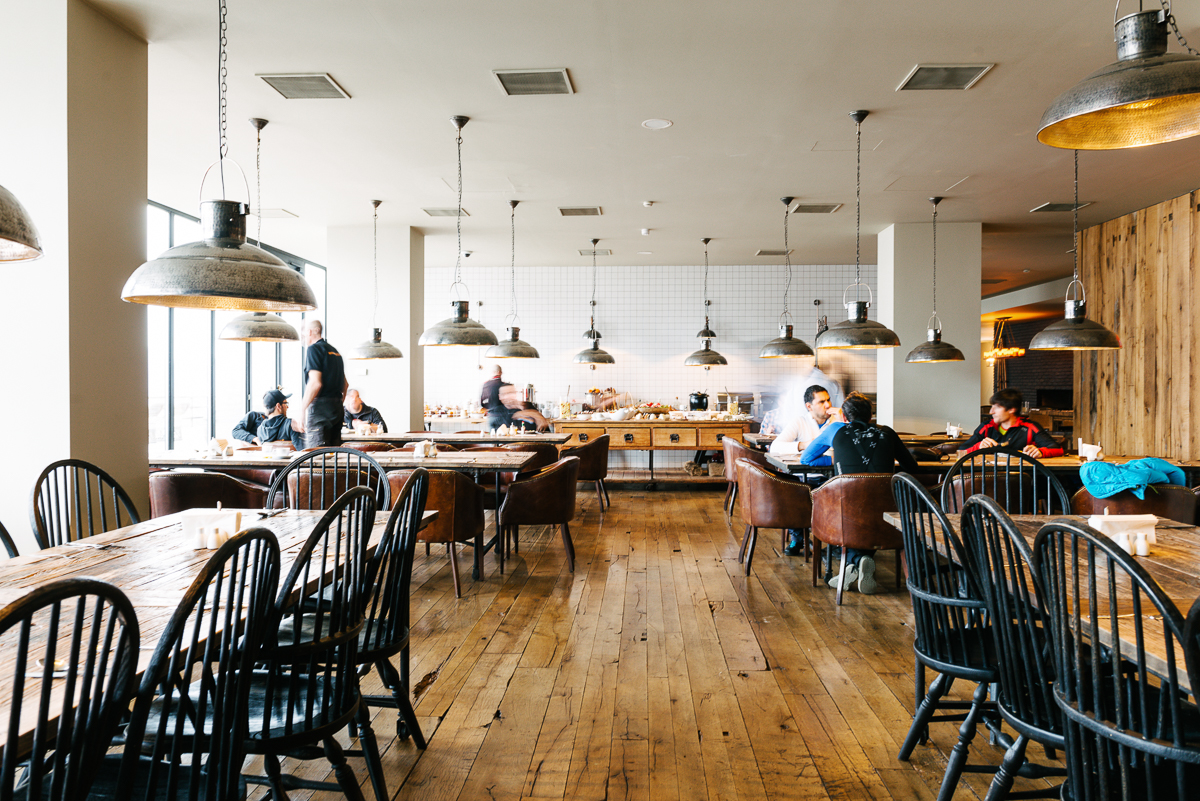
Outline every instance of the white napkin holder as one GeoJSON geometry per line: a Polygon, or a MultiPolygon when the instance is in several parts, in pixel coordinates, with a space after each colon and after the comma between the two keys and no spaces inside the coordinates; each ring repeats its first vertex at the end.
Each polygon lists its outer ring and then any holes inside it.
{"type": "Polygon", "coordinates": [[[192,509],[181,512],[184,542],[190,542],[193,549],[216,549],[241,529],[241,512],[216,509],[192,509]]]}
{"type": "Polygon", "coordinates": [[[1088,525],[1110,538],[1127,552],[1143,556],[1148,555],[1150,546],[1156,545],[1155,526],[1158,519],[1155,515],[1146,514],[1128,515],[1093,515],[1088,518],[1088,525]]]}
{"type": "Polygon", "coordinates": [[[1089,461],[1099,461],[1103,460],[1103,451],[1101,445],[1097,444],[1093,445],[1084,443],[1082,438],[1078,438],[1077,448],[1079,456],[1089,461]]]}
{"type": "Polygon", "coordinates": [[[431,440],[425,440],[417,443],[414,449],[415,455],[420,458],[429,458],[436,457],[438,453],[436,443],[431,440]]]}
{"type": "Polygon", "coordinates": [[[214,438],[210,441],[208,451],[209,455],[214,458],[224,458],[233,456],[233,449],[227,440],[214,438]]]}

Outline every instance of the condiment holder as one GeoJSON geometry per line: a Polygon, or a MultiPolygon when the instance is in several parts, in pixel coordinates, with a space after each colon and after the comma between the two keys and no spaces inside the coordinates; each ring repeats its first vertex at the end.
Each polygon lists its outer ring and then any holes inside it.
{"type": "Polygon", "coordinates": [[[206,549],[215,550],[241,529],[241,512],[222,510],[219,506],[215,509],[196,509],[186,510],[181,513],[184,541],[191,543],[194,550],[206,549]]]}
{"type": "Polygon", "coordinates": [[[414,447],[414,455],[418,458],[429,458],[436,457],[438,452],[436,443],[431,440],[427,440],[416,443],[414,447]]]}
{"type": "Polygon", "coordinates": [[[1155,515],[1148,514],[1132,515],[1110,515],[1106,509],[1104,515],[1093,515],[1088,518],[1088,525],[1113,540],[1116,545],[1128,553],[1143,556],[1149,555],[1150,547],[1156,545],[1155,527],[1158,519],[1155,515]]]}

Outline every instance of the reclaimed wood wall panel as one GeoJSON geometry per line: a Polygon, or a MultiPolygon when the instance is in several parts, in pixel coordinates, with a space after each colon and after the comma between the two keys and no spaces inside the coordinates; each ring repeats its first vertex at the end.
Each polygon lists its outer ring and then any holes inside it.
{"type": "Polygon", "coordinates": [[[1080,243],[1081,277],[1088,291],[1088,316],[1118,332],[1124,348],[1115,352],[1084,352],[1075,354],[1076,434],[1088,442],[1101,444],[1109,454],[1155,455],[1184,460],[1200,458],[1200,427],[1191,424],[1193,399],[1200,405],[1200,378],[1192,368],[1192,355],[1200,346],[1200,328],[1193,322],[1200,311],[1200,300],[1195,295],[1194,271],[1200,239],[1199,194],[1191,193],[1083,230],[1080,243]]]}

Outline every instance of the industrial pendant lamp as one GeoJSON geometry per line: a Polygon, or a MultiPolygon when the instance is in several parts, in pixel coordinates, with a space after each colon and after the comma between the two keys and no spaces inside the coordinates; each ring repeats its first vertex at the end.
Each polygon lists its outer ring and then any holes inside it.
{"type": "Polygon", "coordinates": [[[846,292],[843,293],[843,302],[848,312],[848,318],[835,324],[818,336],[815,343],[817,348],[846,349],[878,349],[900,346],[900,341],[896,333],[878,322],[868,320],[867,313],[872,295],[870,287],[861,282],[861,124],[870,112],[858,109],[848,115],[856,122],[856,251],[855,300],[846,303],[846,292]],[[860,290],[863,286],[868,289],[869,301],[860,301],[860,290]]]}
{"type": "Polygon", "coordinates": [[[1037,137],[1044,144],[1067,149],[1102,150],[1136,147],[1173,141],[1197,135],[1200,131],[1200,53],[1190,47],[1181,35],[1167,1],[1160,10],[1136,12],[1117,21],[1118,1],[1113,20],[1119,60],[1093,73],[1055,99],[1042,116],[1037,137]],[[1168,24],[1188,54],[1167,53],[1169,37],[1168,24]]]}
{"type": "Polygon", "coordinates": [[[791,279],[790,251],[788,241],[788,223],[790,211],[790,204],[795,198],[789,196],[780,198],[785,207],[784,217],[784,253],[785,263],[784,310],[779,319],[780,336],[768,342],[760,349],[759,358],[798,358],[816,355],[810,346],[802,340],[792,336],[793,328],[788,303],[788,297],[791,279]]]}
{"type": "MultiPolygon", "coordinates": [[[[268,252],[246,242],[247,203],[221,199],[201,202],[201,227],[205,234],[204,240],[174,247],[140,266],[128,279],[122,291],[122,299],[128,302],[174,307],[272,312],[314,310],[317,306],[316,298],[302,275],[268,252]]],[[[218,114],[219,144],[217,165],[223,198],[225,193],[226,129],[226,3],[219,0],[218,114]]]]}
{"type": "Polygon", "coordinates": [[[941,340],[941,322],[937,315],[937,286],[936,282],[937,270],[937,245],[936,232],[937,208],[942,199],[941,197],[934,197],[929,199],[933,207],[933,309],[927,331],[927,341],[919,345],[910,352],[905,359],[906,363],[927,363],[965,361],[963,353],[952,345],[941,340]]]}
{"type": "Polygon", "coordinates": [[[528,343],[520,339],[519,318],[516,311],[515,265],[515,209],[520,202],[516,200],[510,200],[510,224],[511,246],[510,277],[510,313],[506,319],[512,318],[512,324],[507,329],[510,333],[510,338],[502,341],[498,344],[489,348],[484,355],[488,358],[540,358],[538,351],[528,343]]]}
{"type": "Polygon", "coordinates": [[[37,229],[20,201],[4,187],[0,185],[0,262],[9,262],[26,261],[40,258],[43,254],[37,229]]]}
{"type": "Polygon", "coordinates": [[[1113,350],[1121,348],[1119,337],[1113,332],[1102,325],[1086,318],[1086,294],[1079,277],[1078,186],[1078,149],[1074,155],[1073,255],[1075,260],[1073,278],[1067,289],[1065,304],[1065,319],[1052,324],[1034,336],[1029,345],[1029,350],[1113,350]]]}
{"type": "Polygon", "coordinates": [[[708,308],[710,304],[707,292],[707,283],[709,268],[708,244],[712,240],[708,238],[703,238],[705,261],[704,268],[703,289],[705,320],[703,329],[696,336],[703,339],[703,348],[690,354],[685,360],[685,366],[703,366],[706,371],[715,365],[728,365],[727,360],[719,353],[711,349],[709,341],[717,335],[711,329],[709,323],[708,308]]]}
{"type": "MultiPolygon", "coordinates": [[[[236,317],[224,326],[220,335],[221,340],[283,343],[300,341],[296,330],[280,316],[263,312],[252,312],[236,317]]],[[[261,118],[251,118],[250,123],[256,130],[256,194],[257,222],[256,243],[261,246],[262,207],[261,194],[261,131],[268,124],[268,120],[261,118]]]]}
{"type": "Polygon", "coordinates": [[[455,316],[441,321],[423,332],[418,341],[419,346],[473,346],[496,345],[497,341],[495,334],[478,322],[469,319],[469,301],[457,297],[457,287],[467,288],[461,281],[462,246],[461,235],[462,201],[462,129],[470,118],[463,116],[455,116],[450,119],[457,132],[456,141],[458,152],[458,198],[456,218],[457,242],[456,265],[451,290],[455,298],[450,302],[455,311],[455,316]]]}
{"type": "Polygon", "coordinates": [[[401,351],[381,338],[382,328],[375,326],[378,303],[377,235],[378,221],[378,208],[382,201],[373,199],[372,204],[374,209],[373,218],[373,276],[374,286],[372,320],[373,338],[352,348],[348,358],[356,360],[402,359],[401,351]]]}
{"type": "Polygon", "coordinates": [[[573,362],[579,364],[588,364],[593,371],[597,364],[611,364],[616,363],[612,355],[599,348],[598,340],[602,338],[595,325],[595,310],[596,302],[595,298],[596,282],[596,246],[600,240],[592,239],[592,257],[593,265],[590,327],[583,338],[592,339],[592,346],[575,355],[573,362]]]}

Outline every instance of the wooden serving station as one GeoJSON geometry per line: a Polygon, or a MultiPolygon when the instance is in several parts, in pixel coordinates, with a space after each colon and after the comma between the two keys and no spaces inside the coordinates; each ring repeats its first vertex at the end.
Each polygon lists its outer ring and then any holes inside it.
{"type": "Polygon", "coordinates": [[[552,421],[556,432],[571,434],[567,447],[586,443],[605,434],[609,434],[609,450],[643,450],[649,453],[650,481],[654,482],[654,451],[669,450],[697,451],[723,449],[722,440],[729,435],[740,441],[751,426],[751,421],[691,420],[627,420],[619,421],[597,420],[557,419],[552,421]]]}

